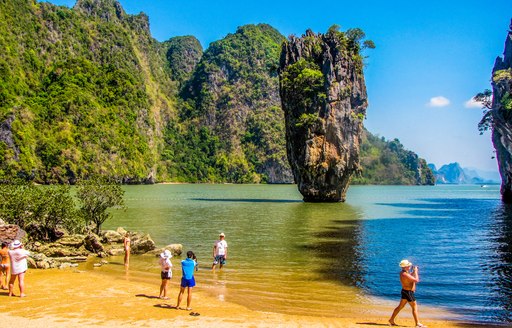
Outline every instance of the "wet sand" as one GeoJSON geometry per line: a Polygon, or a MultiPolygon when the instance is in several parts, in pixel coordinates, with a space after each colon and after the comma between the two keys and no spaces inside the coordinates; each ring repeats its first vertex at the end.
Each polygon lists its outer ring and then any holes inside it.
{"type": "MultiPolygon", "coordinates": [[[[171,279],[170,300],[161,300],[157,298],[160,280],[156,273],[154,284],[138,280],[130,274],[116,278],[90,270],[70,269],[37,270],[31,269],[26,274],[26,298],[8,297],[6,291],[0,291],[0,319],[3,326],[44,328],[57,327],[159,327],[169,324],[180,327],[208,327],[218,325],[225,327],[370,327],[387,326],[387,320],[394,305],[363,306],[356,304],[340,317],[321,317],[306,315],[291,315],[268,312],[255,311],[240,305],[220,300],[210,295],[198,285],[194,290],[192,305],[192,311],[174,309],[178,292],[178,276],[171,279]],[[198,316],[190,316],[191,311],[201,314],[198,316]]],[[[423,323],[431,327],[471,327],[456,322],[439,319],[439,312],[434,309],[425,309],[421,313],[423,323]]],[[[397,323],[404,327],[415,327],[410,311],[407,307],[399,316],[397,323]]],[[[186,307],[186,294],[182,306],[186,307]]],[[[19,295],[17,285],[14,292],[19,295]]]]}

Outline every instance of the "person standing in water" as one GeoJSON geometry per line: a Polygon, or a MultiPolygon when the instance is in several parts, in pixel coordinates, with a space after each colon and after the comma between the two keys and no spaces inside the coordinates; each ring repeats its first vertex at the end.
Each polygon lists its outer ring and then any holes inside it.
{"type": "Polygon", "coordinates": [[[228,245],[225,239],[225,235],[224,233],[220,233],[219,238],[214,244],[213,249],[213,255],[214,261],[212,265],[212,271],[215,271],[216,265],[219,264],[221,270],[224,264],[225,266],[228,253],[228,245]]]}
{"type": "Polygon", "coordinates": [[[128,268],[129,264],[130,253],[131,249],[131,242],[129,232],[127,231],[123,239],[124,249],[125,253],[124,258],[124,264],[125,268],[128,268]]]}
{"type": "Polygon", "coordinates": [[[25,274],[28,269],[27,258],[29,256],[29,252],[23,248],[22,244],[19,240],[15,240],[11,246],[12,250],[9,250],[9,255],[11,263],[11,276],[9,282],[9,296],[14,296],[14,283],[17,277],[20,291],[20,297],[25,297],[25,287],[24,280],[25,274]]]}
{"type": "Polygon", "coordinates": [[[8,243],[4,242],[3,241],[1,246],[0,253],[1,260],[0,269],[0,277],[1,289],[3,290],[7,290],[8,288],[8,284],[10,276],[10,261],[8,243]]]}
{"type": "Polygon", "coordinates": [[[423,328],[428,327],[419,322],[418,315],[418,308],[414,293],[416,289],[416,283],[420,282],[419,275],[419,270],[418,266],[414,266],[414,268],[412,263],[404,259],[398,264],[402,269],[400,273],[400,281],[402,286],[401,295],[401,300],[398,306],[394,310],[390,319],[389,320],[389,324],[393,326],[397,326],[394,320],[400,311],[404,308],[407,303],[411,306],[412,310],[413,317],[417,328],[423,328]],[[413,269],[411,275],[411,266],[413,269]]]}
{"type": "Polygon", "coordinates": [[[176,308],[181,310],[180,305],[185,289],[187,289],[187,306],[186,310],[188,311],[192,310],[191,306],[192,296],[192,289],[196,284],[194,274],[196,263],[193,259],[196,255],[191,251],[187,251],[187,258],[181,262],[182,268],[182,277],[180,287],[180,291],[178,295],[177,303],[176,308]]]}

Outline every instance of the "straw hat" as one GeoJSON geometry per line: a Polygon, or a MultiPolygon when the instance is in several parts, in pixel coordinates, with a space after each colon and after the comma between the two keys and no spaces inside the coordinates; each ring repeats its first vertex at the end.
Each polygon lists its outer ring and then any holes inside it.
{"type": "Polygon", "coordinates": [[[221,237],[225,237],[225,234],[224,233],[220,233],[219,237],[220,236],[221,237]]]}
{"type": "Polygon", "coordinates": [[[399,263],[399,266],[403,268],[412,266],[412,263],[405,259],[403,260],[399,263]]]}

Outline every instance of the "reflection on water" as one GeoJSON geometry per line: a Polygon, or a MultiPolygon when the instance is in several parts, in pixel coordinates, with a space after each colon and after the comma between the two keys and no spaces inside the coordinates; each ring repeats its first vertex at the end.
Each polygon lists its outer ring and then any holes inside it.
{"type": "MultiPolygon", "coordinates": [[[[461,315],[467,320],[511,322],[512,293],[511,270],[512,217],[510,207],[500,204],[498,187],[482,188],[471,186],[444,187],[354,186],[349,191],[347,203],[332,204],[304,203],[294,186],[236,185],[157,185],[126,187],[126,212],[114,212],[114,220],[105,223],[105,228],[125,227],[130,230],[148,232],[159,246],[175,243],[183,243],[185,250],[194,250],[199,259],[197,278],[200,287],[219,299],[238,303],[257,310],[296,314],[306,312],[312,315],[337,316],[369,301],[361,295],[376,296],[395,301],[399,299],[398,262],[406,257],[421,267],[422,281],[418,287],[417,296],[421,304],[446,308],[461,315]],[[210,271],[213,243],[220,232],[225,232],[229,248],[228,264],[223,271],[214,274],[210,271]]],[[[137,270],[137,275],[129,274],[127,279],[153,279],[158,271],[155,258],[132,257],[130,270],[137,270]]],[[[179,259],[172,259],[176,269],[179,265],[179,259]]]]}

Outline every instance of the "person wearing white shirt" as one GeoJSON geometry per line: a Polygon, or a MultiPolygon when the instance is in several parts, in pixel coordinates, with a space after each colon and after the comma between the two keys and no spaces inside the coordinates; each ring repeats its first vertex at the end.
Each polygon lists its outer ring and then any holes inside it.
{"type": "Polygon", "coordinates": [[[215,271],[216,265],[219,264],[221,270],[224,264],[225,266],[228,253],[228,245],[225,239],[225,235],[226,234],[222,233],[219,236],[219,240],[218,240],[214,243],[213,250],[213,255],[214,261],[212,267],[212,271],[215,271]]]}
{"type": "Polygon", "coordinates": [[[29,256],[29,252],[23,248],[23,244],[18,240],[14,240],[14,241],[11,245],[11,250],[9,250],[9,255],[11,262],[11,277],[9,283],[9,296],[14,296],[14,283],[17,277],[20,291],[20,297],[24,297],[26,296],[24,292],[25,291],[24,278],[25,274],[28,269],[27,258],[29,256]]]}

